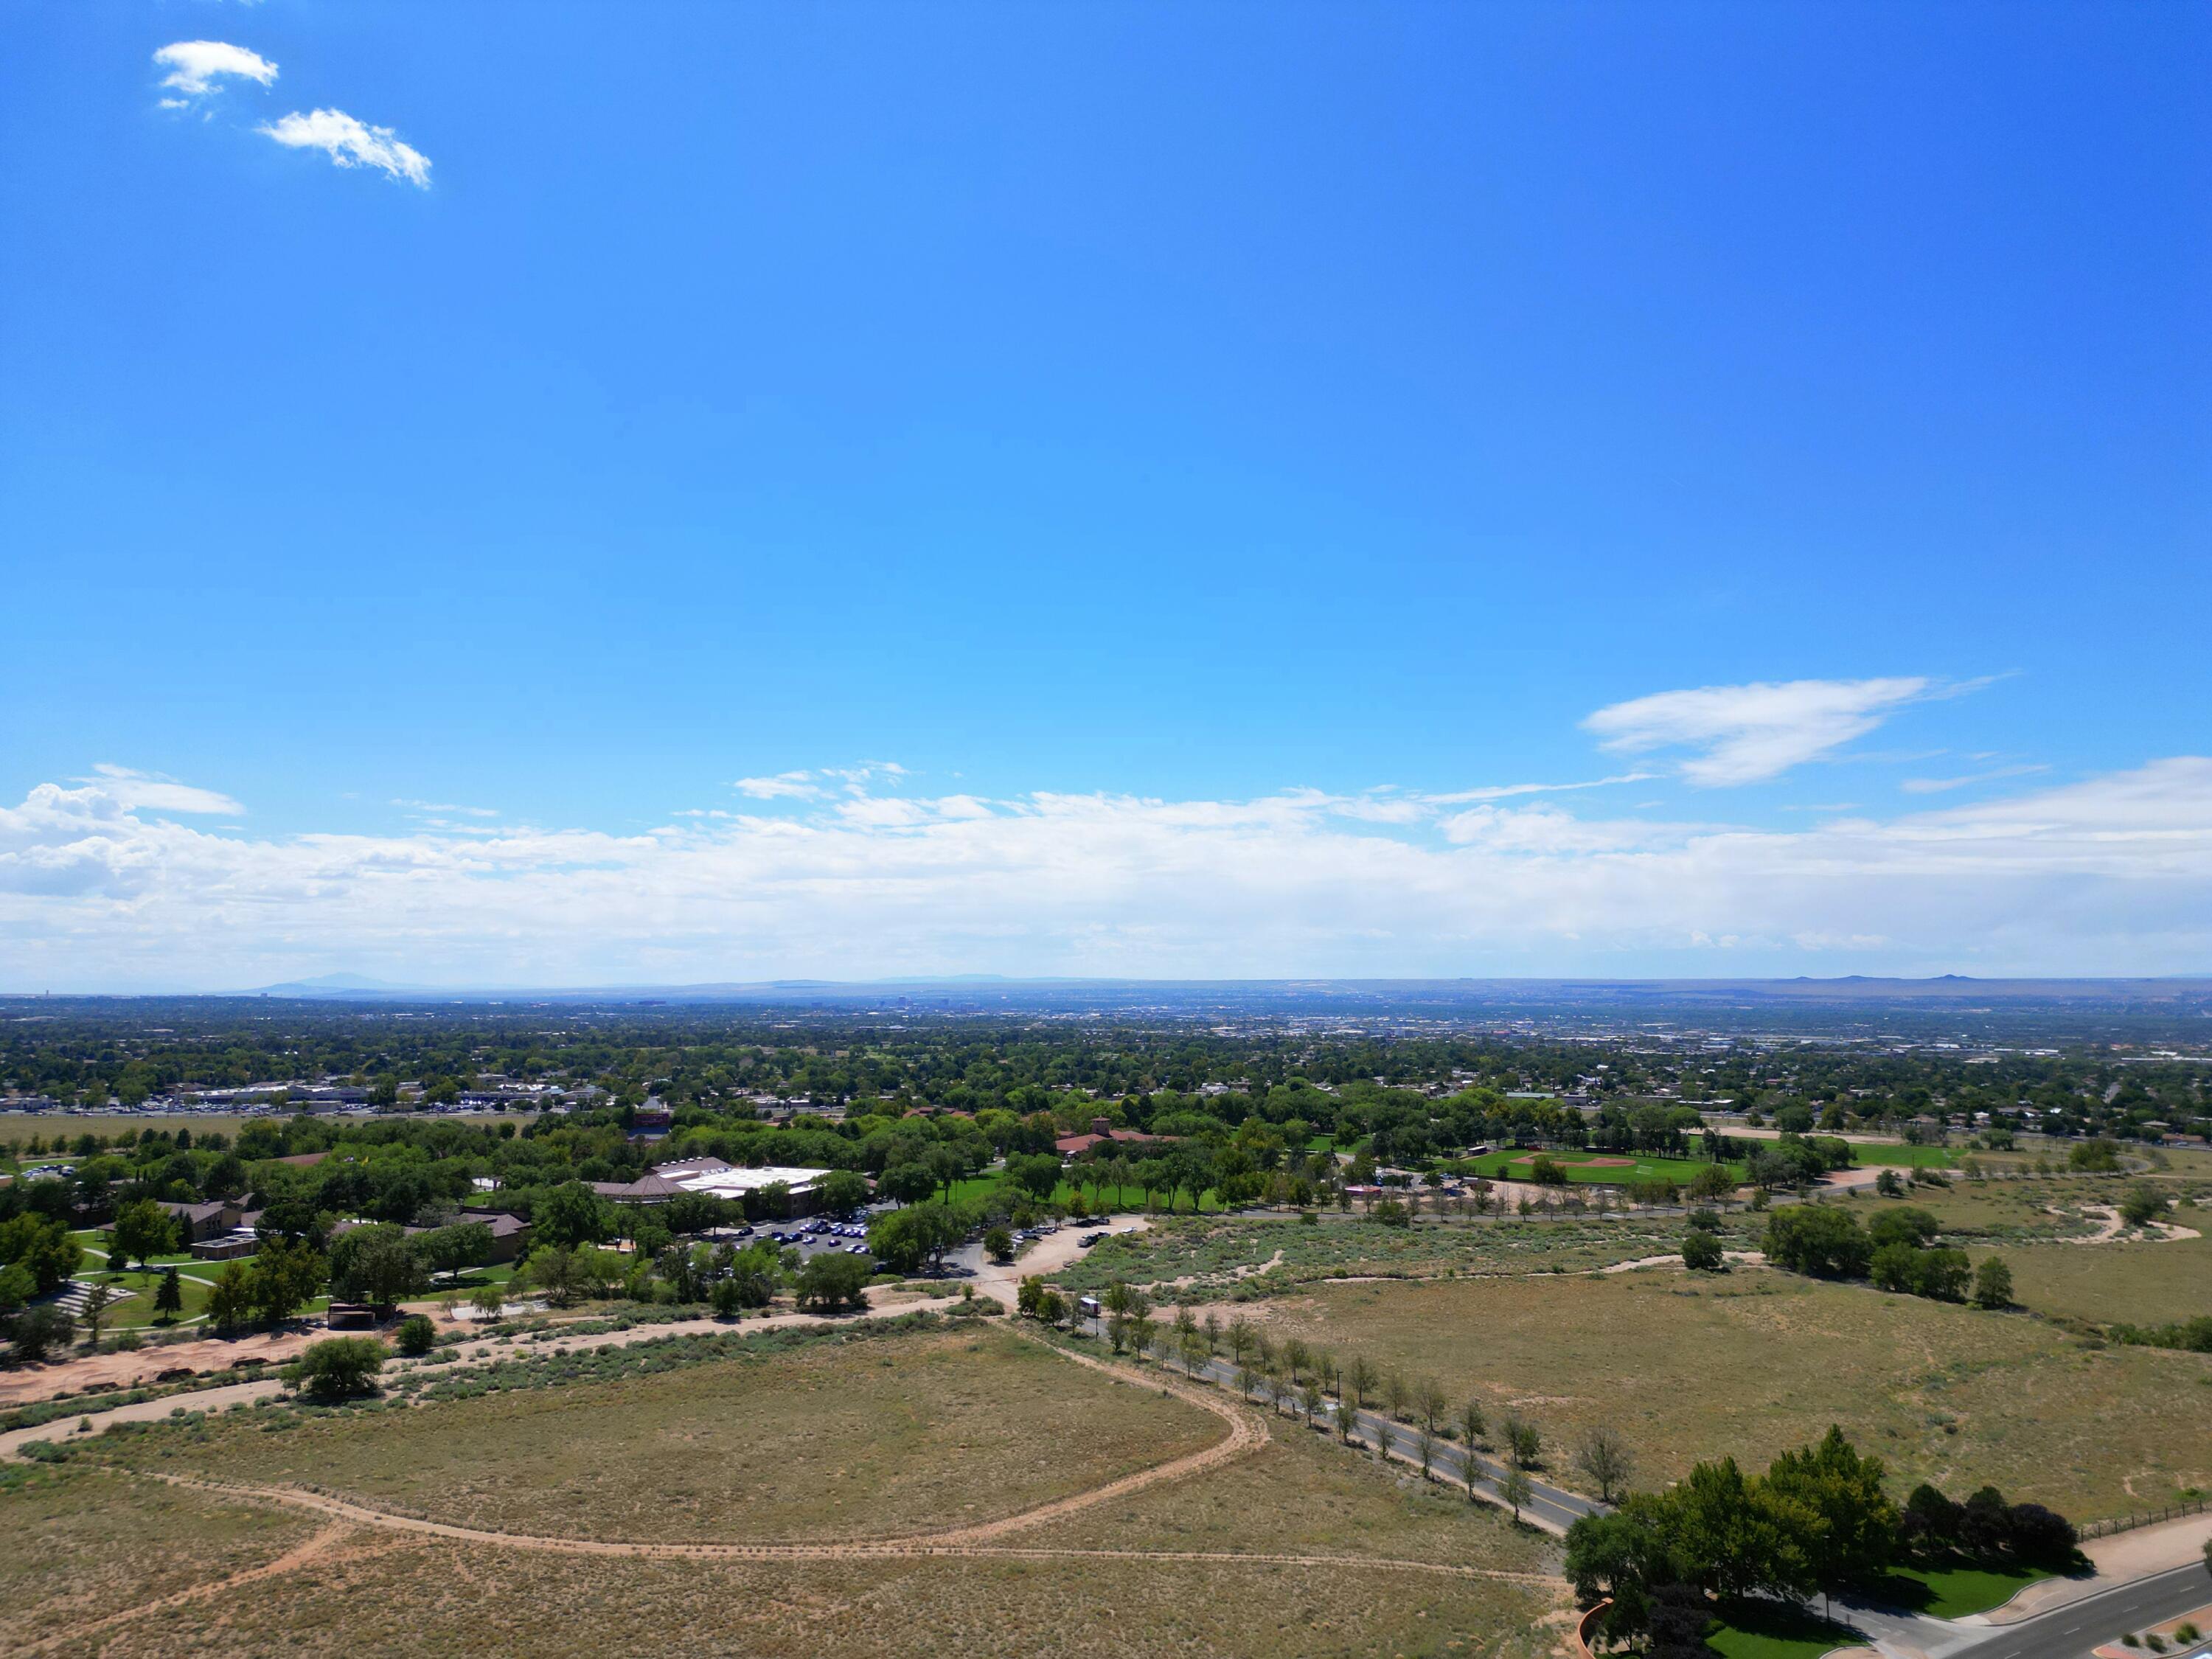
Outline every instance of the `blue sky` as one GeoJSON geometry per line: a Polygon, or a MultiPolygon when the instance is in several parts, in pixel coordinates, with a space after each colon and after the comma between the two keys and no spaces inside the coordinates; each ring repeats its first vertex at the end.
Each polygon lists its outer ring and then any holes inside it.
{"type": "Polygon", "coordinates": [[[2208,697],[2207,13],[2167,5],[336,6],[325,0],[121,0],[12,8],[0,104],[0,550],[12,623],[0,715],[0,987],[211,988],[336,969],[427,982],[575,982],[929,971],[1210,973],[2178,972],[2212,969],[2208,697]]]}

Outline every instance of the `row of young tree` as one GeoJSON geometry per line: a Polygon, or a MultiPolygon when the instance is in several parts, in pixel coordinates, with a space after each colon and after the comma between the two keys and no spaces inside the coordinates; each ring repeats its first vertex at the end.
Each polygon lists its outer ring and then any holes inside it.
{"type": "Polygon", "coordinates": [[[1585,1607],[1609,1600],[1600,1629],[1610,1641],[1638,1641],[1665,1659],[1705,1659],[1704,1632],[1716,1611],[1753,1597],[1795,1602],[1878,1586],[1892,1567],[1907,1561],[2063,1569],[2075,1556],[2076,1535],[2071,1524],[2041,1504],[2009,1503],[1988,1486],[1959,1504],[1923,1483],[1899,1506],[1887,1494],[1883,1461],[1860,1453],[1838,1427],[1814,1444],[1784,1453],[1761,1475],[1747,1474],[1731,1457],[1700,1464],[1664,1492],[1631,1493],[1613,1511],[1578,1519],[1568,1533],[1565,1570],[1585,1607]]]}

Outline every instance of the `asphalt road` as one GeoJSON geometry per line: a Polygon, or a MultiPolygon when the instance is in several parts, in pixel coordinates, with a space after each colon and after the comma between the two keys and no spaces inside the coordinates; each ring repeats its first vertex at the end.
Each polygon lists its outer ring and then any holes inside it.
{"type": "Polygon", "coordinates": [[[2212,1574],[2202,1562],[2124,1583],[2014,1625],[1992,1627],[1988,1636],[1958,1651],[1978,1659],[2080,1659],[2097,1645],[2115,1641],[2124,1633],[2179,1617],[2212,1601],[2212,1574]]]}

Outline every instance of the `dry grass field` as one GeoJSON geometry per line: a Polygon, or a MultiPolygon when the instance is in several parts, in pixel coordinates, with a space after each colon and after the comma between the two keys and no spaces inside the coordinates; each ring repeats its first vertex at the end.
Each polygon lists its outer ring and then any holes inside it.
{"type": "Polygon", "coordinates": [[[1532,1628],[1551,1598],[1515,1585],[1348,1568],[1078,1559],[738,1565],[656,1561],[588,1563],[473,1545],[363,1538],[296,1575],[243,1586],[216,1601],[133,1621],[91,1641],[63,1643],[58,1659],[123,1659],[270,1653],[326,1659],[658,1659],[667,1653],[764,1659],[1032,1659],[1042,1652],[1079,1659],[1157,1659],[1207,1654],[1237,1659],[1370,1659],[1379,1653],[1412,1659],[1535,1659],[1552,1647],[1557,1630],[1532,1628]]]}
{"type": "Polygon", "coordinates": [[[1729,1454],[1754,1465],[1839,1423],[1907,1482],[1926,1478],[1965,1489],[1988,1481],[2085,1520],[2171,1498],[2179,1487],[2212,1486],[2212,1360],[2191,1354],[2114,1347],[2094,1351],[2042,1322],[1753,1270],[1710,1279],[1660,1270],[1614,1276],[1337,1285],[1238,1310],[1269,1328],[1437,1380],[1456,1398],[1474,1392],[1493,1410],[1517,1408],[1540,1426],[1561,1469],[1565,1445],[1601,1423],[1622,1430],[1636,1447],[1643,1483],[1676,1479],[1695,1461],[1729,1454]]]}
{"type": "Polygon", "coordinates": [[[928,1659],[1025,1659],[1042,1650],[1094,1659],[1152,1659],[1152,1655],[1471,1656],[1539,1659],[1556,1641],[1564,1587],[1394,1568],[1392,1558],[1508,1573],[1542,1572],[1542,1544],[1497,1516],[1324,1443],[1283,1420],[1271,1444],[1224,1468],[1002,1539],[1006,1546],[1090,1552],[1170,1551],[1359,1558],[1350,1565],[1158,1560],[1093,1553],[1021,1561],[987,1557],[758,1564],[569,1557],[356,1529],[301,1570],[118,1625],[55,1649],[70,1658],[275,1652],[367,1658],[501,1654],[535,1659],[615,1659],[671,1652],[798,1659],[866,1659],[891,1651],[928,1659]]]}
{"type": "Polygon", "coordinates": [[[1114,1659],[1179,1654],[1542,1657],[1559,1638],[1565,1587],[1544,1577],[1547,1542],[1464,1500],[1275,1418],[1272,1440],[1224,1462],[993,1537],[981,1552],[892,1559],[841,1555],[774,1562],[574,1553],[430,1536],[175,1489],[147,1472],[314,1486],[378,1504],[556,1536],[852,1540],[1002,1515],[1221,1439],[1221,1419],[1147,1387],[1119,1383],[1001,1329],[830,1342],[617,1382],[568,1384],[417,1407],[330,1414],[273,1433],[263,1412],[115,1438],[88,1460],[27,1470],[0,1499],[0,1527],[44,1546],[37,1562],[9,1553],[0,1590],[15,1623],[0,1627],[0,1647],[64,1655],[514,1655],[568,1659],[684,1653],[848,1659],[890,1652],[974,1659],[1053,1653],[1114,1659]],[[520,1462],[527,1446],[557,1462],[520,1462]]]}
{"type": "Polygon", "coordinates": [[[2015,1301],[2039,1314],[2098,1325],[2122,1322],[2151,1326],[2212,1315],[2212,1216],[2201,1212],[2179,1218],[2208,1236],[2157,1243],[2118,1240],[2097,1246],[2026,1246],[1969,1252],[1978,1260],[1988,1253],[2000,1255],[2013,1273],[2015,1301]]]}
{"type": "Polygon", "coordinates": [[[647,1376],[526,1389],[400,1410],[317,1414],[298,1422],[289,1413],[244,1413],[212,1420],[195,1433],[169,1430],[99,1443],[100,1455],[135,1466],[264,1485],[311,1485],[379,1508],[487,1530],[623,1540],[820,1540],[893,1535],[988,1520],[1097,1486],[1220,1440],[1221,1420],[1195,1407],[1079,1368],[1001,1328],[837,1341],[647,1376]]]}
{"type": "Polygon", "coordinates": [[[15,1466],[0,1484],[0,1651],[22,1652],[43,1635],[103,1619],[167,1595],[276,1560],[317,1531],[313,1518],[158,1486],[97,1468],[15,1466]]]}

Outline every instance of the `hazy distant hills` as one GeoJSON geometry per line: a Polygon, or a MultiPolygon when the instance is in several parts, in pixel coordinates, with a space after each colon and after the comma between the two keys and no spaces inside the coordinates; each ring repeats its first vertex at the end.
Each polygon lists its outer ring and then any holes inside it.
{"type": "Polygon", "coordinates": [[[993,975],[900,977],[864,981],[795,980],[655,986],[444,988],[394,983],[355,974],[336,973],[261,987],[245,994],[301,1000],[482,1000],[743,1001],[802,999],[873,1001],[951,994],[963,999],[1089,1002],[1100,998],[1148,1002],[1216,998],[1294,1003],[1334,1000],[1515,1005],[1824,1003],[1986,1005],[1997,1002],[2204,1002],[2212,1006],[2212,977],[2145,979],[1982,979],[1953,974],[1923,979],[1870,977],[1711,980],[1547,980],[1543,979],[1182,981],[1057,978],[1018,979],[993,975]]]}

